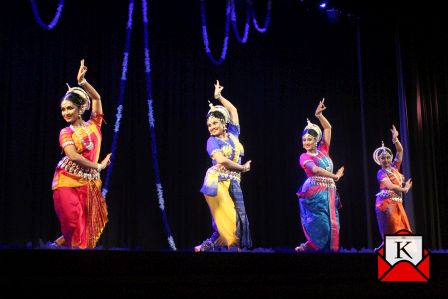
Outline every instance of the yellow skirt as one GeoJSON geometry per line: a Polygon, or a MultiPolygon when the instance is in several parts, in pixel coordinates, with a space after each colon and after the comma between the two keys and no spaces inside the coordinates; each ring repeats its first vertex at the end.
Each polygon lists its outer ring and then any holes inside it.
{"type": "Polygon", "coordinates": [[[231,197],[229,192],[230,180],[226,180],[218,182],[218,190],[216,196],[212,196],[204,195],[212,215],[215,224],[218,230],[220,236],[217,241],[217,245],[224,245],[230,247],[238,242],[238,238],[236,234],[236,211],[233,199],[231,197]]]}

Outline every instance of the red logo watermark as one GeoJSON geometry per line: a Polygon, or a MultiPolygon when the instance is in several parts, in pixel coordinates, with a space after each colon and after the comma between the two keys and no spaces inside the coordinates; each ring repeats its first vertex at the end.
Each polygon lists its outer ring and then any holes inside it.
{"type": "Polygon", "coordinates": [[[406,230],[402,230],[393,235],[385,235],[384,240],[384,245],[377,250],[378,268],[378,279],[383,282],[428,282],[430,275],[430,253],[428,249],[424,248],[423,243],[423,236],[419,235],[415,235],[406,230]]]}

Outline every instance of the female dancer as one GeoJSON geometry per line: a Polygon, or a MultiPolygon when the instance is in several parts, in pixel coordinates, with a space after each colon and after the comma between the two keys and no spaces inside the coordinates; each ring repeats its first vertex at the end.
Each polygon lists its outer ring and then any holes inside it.
{"type": "Polygon", "coordinates": [[[212,224],[214,231],[211,237],[207,239],[201,244],[195,247],[195,252],[212,250],[219,246],[246,248],[252,247],[248,218],[245,209],[242,191],[240,186],[241,174],[250,170],[251,160],[241,165],[241,158],[245,152],[238,138],[240,133],[239,120],[237,110],[233,104],[221,95],[222,87],[217,79],[215,86],[214,98],[220,101],[221,105],[214,106],[210,104],[211,108],[207,115],[207,125],[211,136],[207,142],[207,151],[211,158],[213,166],[208,169],[201,191],[204,195],[212,215],[212,224]]]}
{"type": "Polygon", "coordinates": [[[333,172],[333,163],[329,155],[329,149],[331,138],[331,125],[321,112],[326,109],[323,98],[319,103],[316,109],[315,114],[324,130],[324,135],[322,140],[322,133],[319,127],[309,121],[302,134],[302,140],[303,148],[307,151],[300,156],[300,164],[308,178],[299,190],[297,194],[299,199],[301,222],[307,241],[295,248],[295,252],[324,251],[338,251],[339,247],[339,216],[338,209],[340,205],[335,183],[344,175],[344,167],[339,168],[335,175],[333,172]]]}
{"type": "Polygon", "coordinates": [[[85,76],[87,68],[84,64],[84,60],[81,61],[77,77],[79,87],[69,87],[61,102],[61,110],[62,116],[69,125],[60,131],[59,142],[65,155],[57,165],[54,175],[52,186],[55,211],[60,222],[62,236],[55,241],[56,245],[72,248],[94,248],[108,220],[107,215],[107,207],[100,190],[101,188],[100,171],[108,165],[111,153],[107,155],[101,162],[97,163],[99,157],[102,138],[100,129],[103,119],[103,111],[100,96],[90,83],[86,81],[85,76]],[[87,122],[82,119],[82,114],[90,108],[90,99],[92,103],[92,110],[90,118],[87,122]]]}
{"type": "Polygon", "coordinates": [[[411,178],[407,180],[403,188],[404,177],[399,171],[401,165],[403,154],[403,148],[398,138],[398,132],[394,126],[392,126],[392,141],[396,149],[396,156],[392,163],[393,156],[392,152],[389,148],[385,147],[383,142],[382,146],[375,150],[373,154],[373,160],[382,167],[377,173],[377,178],[381,192],[376,194],[376,213],[379,230],[384,241],[384,235],[389,234],[393,234],[402,229],[411,231],[408,219],[402,203],[403,193],[407,193],[412,186],[411,178]]]}

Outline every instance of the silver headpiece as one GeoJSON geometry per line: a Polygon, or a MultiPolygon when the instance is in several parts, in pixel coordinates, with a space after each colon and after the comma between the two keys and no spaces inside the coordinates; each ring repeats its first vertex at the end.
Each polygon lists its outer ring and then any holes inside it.
{"type": "Polygon", "coordinates": [[[207,114],[207,118],[209,115],[209,114],[215,111],[218,111],[222,113],[224,117],[224,120],[226,124],[230,122],[230,114],[229,112],[224,106],[220,105],[213,105],[209,100],[209,104],[210,108],[207,114]]]}
{"type": "Polygon", "coordinates": [[[386,152],[392,156],[393,159],[393,154],[391,150],[388,148],[384,146],[384,142],[382,140],[382,146],[376,149],[373,153],[373,159],[375,162],[377,164],[381,166],[380,158],[383,153],[386,152]]]}
{"type": "Polygon", "coordinates": [[[304,131],[307,130],[311,129],[315,131],[317,133],[317,137],[315,137],[318,144],[321,140],[322,136],[322,132],[319,126],[310,122],[308,118],[307,119],[307,125],[304,129],[304,131]]]}

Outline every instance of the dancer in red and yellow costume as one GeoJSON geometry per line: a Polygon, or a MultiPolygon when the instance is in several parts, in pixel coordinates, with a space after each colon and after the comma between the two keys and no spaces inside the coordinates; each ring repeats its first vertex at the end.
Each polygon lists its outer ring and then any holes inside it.
{"type": "Polygon", "coordinates": [[[93,86],[84,78],[88,68],[84,65],[84,60],[81,61],[77,77],[79,87],[69,87],[61,102],[61,115],[69,125],[60,131],[59,140],[60,145],[65,155],[58,163],[54,174],[52,186],[55,211],[60,222],[62,236],[54,242],[59,246],[82,249],[95,247],[108,220],[107,206],[101,192],[101,186],[100,171],[107,167],[110,162],[110,153],[98,164],[102,139],[101,128],[103,117],[102,105],[100,96],[93,86]],[[92,106],[91,116],[88,121],[83,121],[82,114],[92,106]]]}

